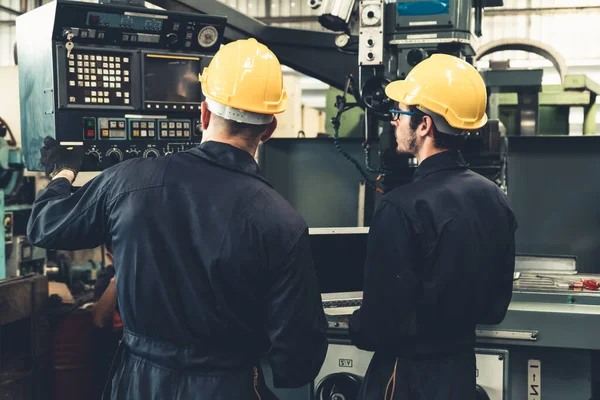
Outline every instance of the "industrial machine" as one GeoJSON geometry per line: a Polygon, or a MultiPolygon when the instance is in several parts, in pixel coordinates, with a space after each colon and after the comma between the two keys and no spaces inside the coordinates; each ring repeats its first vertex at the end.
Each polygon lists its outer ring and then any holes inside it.
{"type": "Polygon", "coordinates": [[[128,5],[95,4],[56,0],[17,18],[17,29],[22,137],[25,165],[29,170],[40,171],[39,152],[45,136],[54,136],[62,146],[84,146],[86,154],[82,171],[100,171],[126,159],[137,157],[154,157],[188,149],[200,141],[201,133],[198,124],[202,95],[197,76],[222,43],[226,18],[222,17],[149,9],[128,5]]]}
{"type": "Polygon", "coordinates": [[[25,235],[14,236],[11,242],[7,243],[10,247],[10,253],[7,253],[6,264],[6,277],[12,277],[25,276],[31,274],[45,274],[46,258],[47,255],[46,250],[32,245],[27,239],[25,235]]]}
{"type": "MultiPolygon", "coordinates": [[[[38,151],[45,134],[55,135],[62,144],[85,145],[88,155],[86,170],[100,170],[128,157],[157,155],[188,148],[196,139],[192,131],[201,95],[184,95],[185,100],[173,100],[166,90],[156,95],[147,92],[154,76],[174,59],[176,67],[197,73],[220,43],[254,36],[269,46],[286,65],[353,95],[365,112],[364,136],[358,140],[324,139],[271,140],[262,148],[269,153],[261,166],[268,179],[287,197],[293,191],[303,202],[291,201],[312,226],[353,226],[365,224],[376,201],[359,198],[357,188],[361,187],[363,196],[374,191],[361,184],[352,166],[336,153],[332,141],[361,167],[361,179],[379,188],[373,177],[382,173],[384,189],[409,181],[416,166],[411,158],[395,155],[393,139],[385,129],[390,104],[382,93],[387,82],[402,78],[419,62],[434,53],[448,53],[473,61],[477,56],[470,43],[473,20],[475,33],[480,35],[482,8],[502,5],[502,1],[469,0],[443,1],[332,0],[312,1],[314,7],[320,4],[318,21],[336,33],[304,31],[267,26],[214,0],[153,0],[168,11],[58,1],[27,14],[18,21],[19,43],[29,42],[28,48],[19,45],[25,161],[29,169],[38,169],[38,151]],[[92,93],[91,64],[103,62],[95,81],[108,82],[108,89],[92,93]],[[328,184],[319,186],[319,196],[328,198],[327,205],[315,199],[313,187],[325,175],[328,184]],[[124,97],[123,82],[115,78],[129,76],[129,95],[124,97]],[[39,27],[34,34],[26,31],[31,24],[39,27]],[[189,122],[189,139],[185,134],[185,122],[189,122]],[[282,167],[282,163],[292,163],[295,169],[282,167]],[[208,15],[227,15],[226,20],[208,15]],[[154,122],[154,140],[149,134],[154,122]],[[130,67],[122,67],[127,56],[130,67]],[[304,152],[293,146],[306,146],[304,152]]],[[[596,215],[600,192],[589,184],[594,182],[600,142],[594,138],[504,137],[502,123],[494,122],[467,140],[465,156],[473,168],[506,189],[518,211],[517,252],[532,254],[519,257],[513,299],[503,324],[479,327],[477,334],[478,399],[503,400],[520,399],[539,400],[582,399],[597,398],[600,380],[597,333],[600,328],[600,300],[596,291],[570,289],[583,278],[595,279],[597,247],[594,239],[600,236],[596,215]],[[556,255],[570,255],[557,264],[563,269],[556,270],[556,255]],[[576,194],[583,186],[588,187],[584,197],[576,194]]],[[[343,318],[360,304],[361,280],[353,280],[362,270],[362,259],[356,254],[344,263],[343,256],[365,248],[366,227],[358,234],[338,229],[311,233],[311,240],[322,240],[326,263],[316,265],[320,283],[334,285],[322,290],[330,325],[331,351],[308,397],[351,400],[370,359],[370,353],[358,351],[349,344],[343,318]],[[325,243],[338,240],[352,243],[335,247],[325,243]],[[348,395],[336,392],[347,387],[348,395]]],[[[518,106],[529,97],[496,72],[485,75],[491,92],[501,105],[518,106]]],[[[576,100],[593,112],[598,85],[565,76],[565,90],[576,89],[583,93],[576,100]]],[[[533,71],[526,76],[535,78],[526,89],[539,91],[540,75],[533,71]]],[[[340,114],[352,106],[341,94],[336,109],[340,114]]],[[[559,94],[548,102],[562,106],[559,94]]],[[[526,107],[525,120],[531,122],[531,107],[526,107]]],[[[537,105],[543,105],[545,96],[542,91],[537,105]]],[[[289,393],[279,398],[293,398],[289,393]]]]}
{"type": "MultiPolygon", "coordinates": [[[[482,16],[484,7],[501,6],[503,1],[422,1],[405,0],[388,2],[381,0],[324,0],[320,6],[319,22],[326,28],[340,33],[335,42],[341,51],[357,53],[359,66],[358,77],[349,76],[343,95],[337,97],[338,114],[333,118],[334,140],[337,148],[344,156],[352,161],[353,157],[343,150],[338,138],[341,114],[354,106],[361,106],[365,109],[364,130],[365,167],[354,162],[368,186],[373,189],[379,188],[370,173],[377,173],[385,191],[409,181],[405,176],[411,162],[408,157],[397,156],[395,140],[391,126],[380,121],[389,121],[391,104],[384,91],[389,82],[405,78],[412,68],[423,60],[436,53],[450,54],[472,63],[475,52],[471,45],[472,33],[472,19],[475,23],[474,32],[479,37],[482,33],[482,16]],[[380,163],[378,167],[372,167],[370,160],[371,144],[378,142],[380,163]],[[358,39],[352,39],[349,24],[354,17],[357,21],[358,39]],[[349,107],[345,98],[349,91],[359,101],[349,107]]],[[[495,138],[497,130],[488,127],[468,138],[470,153],[465,151],[465,156],[475,170],[500,184],[503,164],[501,142],[495,138]],[[482,140],[495,143],[492,148],[481,146],[482,140]]],[[[492,121],[489,125],[498,126],[498,121],[492,121]]]]}
{"type": "Polygon", "coordinates": [[[0,279],[25,275],[30,272],[43,272],[43,252],[34,251],[32,247],[23,246],[26,223],[31,209],[32,195],[23,197],[22,193],[32,188],[33,180],[23,177],[23,157],[20,149],[16,147],[16,141],[10,128],[4,120],[0,117],[0,214],[3,218],[4,234],[1,238],[0,247],[0,279]]]}
{"type": "Polygon", "coordinates": [[[12,278],[0,280],[0,304],[2,304],[2,313],[0,319],[0,335],[2,339],[0,347],[0,396],[9,399],[49,400],[48,377],[52,367],[49,356],[50,350],[48,311],[49,295],[47,277],[40,275],[12,278]]]}

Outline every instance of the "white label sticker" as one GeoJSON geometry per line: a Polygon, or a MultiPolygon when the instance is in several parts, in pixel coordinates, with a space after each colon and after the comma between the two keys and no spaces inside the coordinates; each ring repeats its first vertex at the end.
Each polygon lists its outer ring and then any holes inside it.
{"type": "Polygon", "coordinates": [[[529,360],[528,363],[528,400],[541,400],[541,360],[529,360]]]}
{"type": "Polygon", "coordinates": [[[411,40],[420,39],[420,40],[425,39],[434,39],[438,38],[438,34],[434,33],[430,34],[417,34],[407,35],[407,39],[411,40]]]}
{"type": "Polygon", "coordinates": [[[409,22],[409,26],[422,26],[433,25],[437,25],[437,21],[411,21],[413,22],[409,22]]]}
{"type": "Polygon", "coordinates": [[[353,360],[351,359],[339,359],[339,367],[344,367],[349,368],[353,367],[353,360]]]}

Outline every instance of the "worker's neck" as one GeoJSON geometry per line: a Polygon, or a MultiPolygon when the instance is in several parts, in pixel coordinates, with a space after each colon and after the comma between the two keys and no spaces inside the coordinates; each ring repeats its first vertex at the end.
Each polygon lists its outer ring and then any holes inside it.
{"type": "Polygon", "coordinates": [[[254,158],[258,147],[258,141],[250,141],[243,137],[237,136],[232,136],[228,134],[221,132],[213,132],[212,133],[210,129],[203,132],[202,143],[209,141],[213,141],[218,142],[225,143],[247,152],[254,158]]]}
{"type": "Polygon", "coordinates": [[[426,143],[424,145],[420,147],[415,155],[417,158],[418,164],[420,164],[426,159],[436,154],[443,153],[441,152],[449,151],[449,149],[441,149],[434,147],[432,144],[426,143]]]}

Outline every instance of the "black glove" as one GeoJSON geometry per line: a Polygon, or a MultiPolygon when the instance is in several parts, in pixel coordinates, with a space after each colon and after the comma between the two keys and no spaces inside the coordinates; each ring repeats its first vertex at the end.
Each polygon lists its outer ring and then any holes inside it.
{"type": "Polygon", "coordinates": [[[62,170],[71,170],[74,174],[76,176],[80,169],[83,161],[84,151],[83,146],[64,147],[60,146],[56,140],[48,136],[44,140],[44,145],[40,150],[41,157],[40,160],[45,169],[46,176],[51,179],[62,170]]]}

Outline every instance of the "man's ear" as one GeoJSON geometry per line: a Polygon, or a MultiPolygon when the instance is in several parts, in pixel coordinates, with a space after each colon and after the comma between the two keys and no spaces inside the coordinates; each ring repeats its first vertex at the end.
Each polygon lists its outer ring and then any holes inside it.
{"type": "Polygon", "coordinates": [[[277,120],[275,116],[274,116],[272,121],[271,121],[267,127],[267,128],[261,137],[261,142],[265,142],[270,139],[274,132],[277,126],[277,120]]]}
{"type": "Polygon", "coordinates": [[[211,113],[208,107],[206,102],[202,102],[201,105],[201,125],[202,131],[204,131],[208,129],[210,118],[211,113]]]}
{"type": "Polygon", "coordinates": [[[417,129],[417,133],[420,137],[424,137],[431,133],[433,133],[433,122],[432,118],[428,115],[425,115],[422,120],[417,129]]]}

